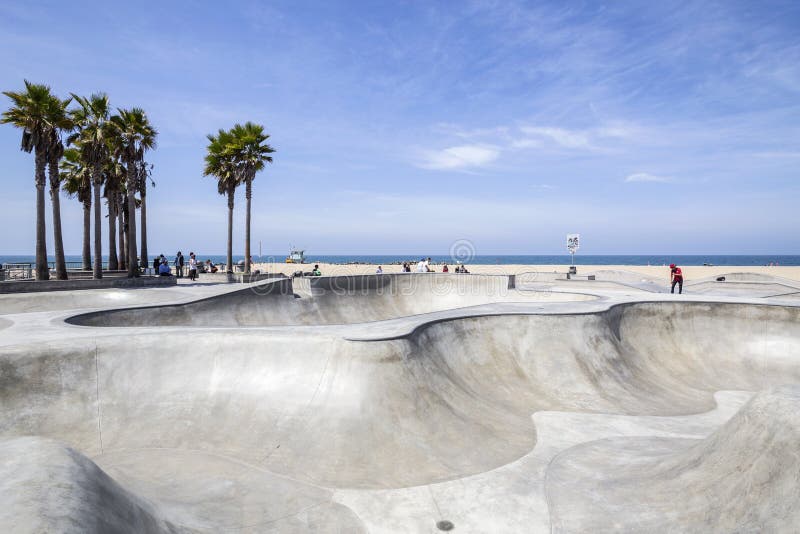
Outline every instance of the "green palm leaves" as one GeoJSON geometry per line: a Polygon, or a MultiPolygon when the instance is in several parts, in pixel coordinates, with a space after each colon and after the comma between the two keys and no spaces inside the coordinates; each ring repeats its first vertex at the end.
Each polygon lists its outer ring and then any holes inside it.
{"type": "Polygon", "coordinates": [[[250,122],[243,124],[237,124],[230,130],[219,130],[216,135],[207,135],[209,142],[205,159],[204,176],[216,176],[219,194],[227,196],[229,213],[228,220],[228,238],[227,271],[232,272],[232,216],[234,205],[234,195],[236,187],[245,183],[247,204],[246,213],[245,252],[245,272],[250,272],[250,233],[252,182],[258,172],[264,168],[266,163],[271,163],[274,150],[267,142],[269,135],[264,132],[264,127],[250,122]]]}
{"type": "MultiPolygon", "coordinates": [[[[113,116],[110,120],[115,137],[115,154],[121,158],[125,165],[127,173],[127,202],[129,214],[135,214],[136,207],[135,192],[144,190],[148,173],[148,168],[144,158],[146,152],[155,148],[156,144],[157,131],[150,123],[145,112],[140,108],[132,108],[128,110],[118,108],[118,114],[113,116]]],[[[128,224],[127,257],[128,277],[138,276],[140,266],[137,251],[136,237],[137,233],[135,217],[129,217],[128,224]]],[[[141,262],[146,266],[146,246],[143,241],[141,262]]],[[[142,227],[145,228],[144,213],[142,227]]]]}
{"type": "Polygon", "coordinates": [[[36,209],[36,275],[38,280],[45,280],[49,278],[45,237],[46,233],[44,210],[44,187],[46,179],[45,166],[50,165],[51,186],[54,224],[54,239],[56,258],[56,271],[59,278],[65,280],[67,276],[61,234],[60,208],[58,196],[60,185],[60,175],[57,166],[63,152],[62,133],[72,129],[72,123],[66,110],[71,99],[62,100],[53,95],[48,85],[36,84],[24,80],[25,90],[20,92],[8,91],[2,93],[12,101],[12,106],[0,116],[0,123],[10,124],[22,130],[21,149],[29,153],[35,152],[35,184],[37,192],[36,209]]]}
{"type": "MultiPolygon", "coordinates": [[[[88,212],[94,204],[94,254],[93,277],[102,278],[101,189],[105,183],[110,217],[119,215],[122,219],[118,198],[124,189],[128,196],[129,244],[133,245],[128,254],[134,260],[127,263],[136,270],[129,271],[130,276],[138,275],[135,239],[135,193],[140,193],[144,228],[144,192],[152,166],[145,162],[144,154],[155,147],[156,131],[141,108],[119,109],[113,117],[107,94],[97,93],[85,98],[75,94],[65,100],[55,96],[47,85],[32,83],[26,80],[24,91],[7,91],[2,93],[11,100],[11,106],[0,117],[0,123],[10,124],[22,130],[21,149],[35,154],[36,216],[36,275],[39,280],[49,279],[45,236],[44,193],[47,167],[50,175],[50,194],[52,203],[56,272],[60,279],[67,279],[62,242],[59,194],[63,180],[68,195],[77,196],[84,206],[84,268],[88,268],[90,223],[88,212]],[[65,149],[64,135],[70,148],[65,149]],[[77,104],[70,109],[70,102],[77,104]]],[[[116,269],[116,254],[109,254],[109,268],[116,269]]],[[[114,237],[110,235],[110,247],[114,248],[114,237]]],[[[146,250],[144,231],[142,250],[146,250]]],[[[110,219],[110,234],[114,227],[110,219]]]]}

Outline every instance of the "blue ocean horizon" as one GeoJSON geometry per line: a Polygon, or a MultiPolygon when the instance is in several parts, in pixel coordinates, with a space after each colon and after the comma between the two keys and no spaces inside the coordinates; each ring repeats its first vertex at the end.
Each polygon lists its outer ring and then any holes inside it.
{"type": "MultiPolygon", "coordinates": [[[[800,266],[800,255],[670,255],[666,254],[652,255],[579,255],[575,256],[575,265],[605,265],[658,266],[673,263],[685,266],[700,266],[704,265],[725,266],[765,266],[770,264],[784,266],[800,266]]],[[[456,263],[456,261],[474,265],[504,265],[519,264],[542,265],[568,265],[571,261],[569,254],[555,255],[498,255],[454,256],[447,254],[441,255],[429,255],[434,263],[456,263]]],[[[408,261],[418,261],[422,256],[402,255],[371,255],[349,254],[337,255],[309,254],[306,263],[359,264],[396,264],[408,261]]],[[[0,263],[35,263],[35,255],[0,255],[0,263]]],[[[285,254],[265,255],[253,255],[254,262],[275,263],[284,263],[285,254]]],[[[226,255],[197,253],[198,259],[202,261],[210,260],[215,263],[226,263],[226,255]]],[[[70,263],[81,263],[81,255],[66,255],[66,261],[70,263]]],[[[234,255],[233,260],[235,264],[244,259],[244,255],[234,255]]],[[[171,264],[174,259],[173,255],[166,255],[171,264]]],[[[53,262],[55,257],[49,256],[48,261],[53,262]]],[[[105,255],[102,260],[108,260],[105,255]]]]}

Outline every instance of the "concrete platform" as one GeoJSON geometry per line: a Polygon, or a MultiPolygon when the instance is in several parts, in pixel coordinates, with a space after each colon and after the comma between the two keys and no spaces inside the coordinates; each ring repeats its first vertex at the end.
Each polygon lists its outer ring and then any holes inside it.
{"type": "Polygon", "coordinates": [[[18,300],[0,319],[0,529],[11,532],[438,532],[449,521],[457,532],[742,531],[792,532],[800,520],[800,415],[800,308],[796,299],[755,295],[668,295],[613,282],[530,280],[511,290],[505,277],[414,274],[271,281],[240,285],[193,285],[133,291],[123,300],[113,292],[66,297],[46,312],[46,302],[18,300]]]}

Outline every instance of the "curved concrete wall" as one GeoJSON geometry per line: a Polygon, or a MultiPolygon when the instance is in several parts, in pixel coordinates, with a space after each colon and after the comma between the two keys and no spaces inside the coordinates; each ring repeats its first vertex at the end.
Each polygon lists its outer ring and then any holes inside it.
{"type": "Polygon", "coordinates": [[[258,330],[200,331],[92,339],[4,349],[0,355],[1,435],[37,434],[61,439],[96,457],[133,449],[171,449],[201,451],[233,457],[303,482],[332,487],[384,488],[417,485],[481,472],[506,464],[531,450],[537,439],[531,413],[544,410],[661,415],[700,413],[714,408],[713,392],[730,389],[756,390],[787,382],[800,382],[800,309],[727,304],[652,303],[620,306],[602,314],[481,317],[440,322],[393,341],[356,342],[325,335],[261,334],[258,330]]]}
{"type": "Polygon", "coordinates": [[[509,278],[505,276],[422,274],[386,274],[380,275],[305,278],[281,280],[186,304],[95,312],[70,318],[68,323],[85,326],[201,326],[216,327],[241,326],[343,324],[375,321],[496,302],[565,301],[592,300],[593,296],[578,294],[509,290],[509,278]]]}

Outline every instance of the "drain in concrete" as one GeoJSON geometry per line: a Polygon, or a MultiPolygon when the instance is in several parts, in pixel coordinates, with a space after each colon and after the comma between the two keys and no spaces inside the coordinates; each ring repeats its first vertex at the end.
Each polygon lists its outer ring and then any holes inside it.
{"type": "Polygon", "coordinates": [[[446,520],[442,520],[436,523],[436,525],[439,530],[445,531],[449,531],[453,529],[454,528],[454,524],[450,521],[446,520]]]}

